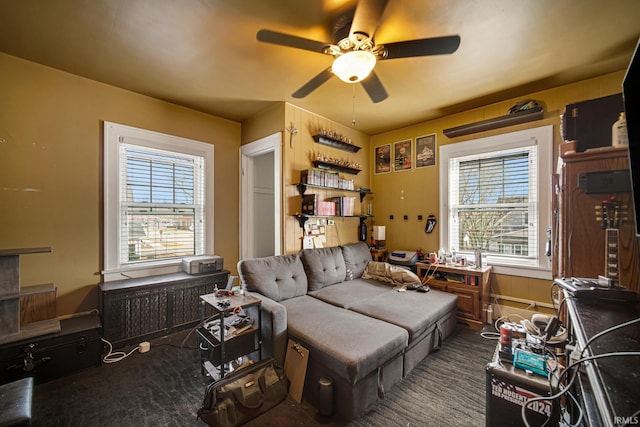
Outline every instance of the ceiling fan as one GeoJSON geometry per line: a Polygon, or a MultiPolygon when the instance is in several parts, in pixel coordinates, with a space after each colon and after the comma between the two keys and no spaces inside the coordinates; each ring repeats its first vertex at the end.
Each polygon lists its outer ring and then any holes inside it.
{"type": "Polygon", "coordinates": [[[303,98],[316,89],[335,75],[347,83],[361,82],[366,92],[375,104],[389,97],[387,92],[373,69],[377,62],[383,60],[455,53],[460,44],[460,37],[456,35],[419,39],[376,45],[373,36],[388,0],[359,0],[352,19],[336,29],[336,44],[317,41],[266,29],[259,30],[256,37],[258,41],[316,52],[333,56],[334,60],[332,66],[322,71],[292,94],[293,98],[303,98]]]}

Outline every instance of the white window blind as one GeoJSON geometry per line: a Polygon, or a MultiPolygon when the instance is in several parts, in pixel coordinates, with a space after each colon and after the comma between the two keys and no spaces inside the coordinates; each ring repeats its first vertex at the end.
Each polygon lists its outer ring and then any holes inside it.
{"type": "Polygon", "coordinates": [[[500,256],[528,258],[537,258],[538,243],[537,238],[537,165],[536,146],[531,146],[522,148],[496,151],[489,154],[455,157],[450,159],[450,205],[452,221],[451,225],[450,244],[462,251],[471,251],[480,245],[485,253],[500,256]]]}
{"type": "Polygon", "coordinates": [[[121,144],[120,149],[121,174],[120,179],[120,241],[119,256],[121,265],[143,261],[175,258],[204,253],[203,233],[204,197],[204,159],[200,156],[176,153],[127,144],[121,144]]]}
{"type": "Polygon", "coordinates": [[[551,221],[551,179],[553,143],[553,126],[534,128],[440,146],[439,172],[440,188],[440,246],[448,250],[454,250],[469,257],[473,261],[474,248],[481,246],[485,264],[492,265],[495,273],[547,279],[551,278],[551,263],[545,252],[547,234],[551,221]]]}
{"type": "Polygon", "coordinates": [[[182,271],[182,257],[214,253],[214,193],[214,148],[212,144],[109,122],[104,122],[104,259],[103,280],[107,282],[120,279],[173,273],[182,271]]]}

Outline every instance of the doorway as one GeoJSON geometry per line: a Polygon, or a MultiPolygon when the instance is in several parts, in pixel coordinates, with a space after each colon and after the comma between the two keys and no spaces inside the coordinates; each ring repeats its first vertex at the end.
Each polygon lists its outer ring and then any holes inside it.
{"type": "Polygon", "coordinates": [[[241,163],[240,168],[241,179],[240,188],[240,259],[254,258],[281,254],[281,215],[280,211],[281,203],[281,148],[282,134],[280,132],[242,146],[240,158],[241,163]]]}

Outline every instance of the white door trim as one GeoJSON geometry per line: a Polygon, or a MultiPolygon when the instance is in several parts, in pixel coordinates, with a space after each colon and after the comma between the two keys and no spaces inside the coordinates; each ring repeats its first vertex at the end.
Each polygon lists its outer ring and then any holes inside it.
{"type": "Polygon", "coordinates": [[[281,223],[281,158],[282,132],[278,132],[240,147],[240,255],[240,259],[249,258],[254,252],[254,220],[253,215],[254,211],[253,202],[253,157],[272,152],[274,156],[274,243],[275,255],[280,255],[282,250],[281,223]]]}

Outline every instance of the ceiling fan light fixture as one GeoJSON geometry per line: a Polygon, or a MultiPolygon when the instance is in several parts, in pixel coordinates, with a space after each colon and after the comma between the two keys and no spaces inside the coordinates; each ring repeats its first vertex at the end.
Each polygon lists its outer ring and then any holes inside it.
{"type": "Polygon", "coordinates": [[[333,73],[346,83],[356,83],[361,81],[369,75],[373,69],[376,63],[376,58],[374,54],[368,51],[362,50],[354,50],[356,51],[351,51],[337,57],[334,61],[332,67],[333,73]]]}

